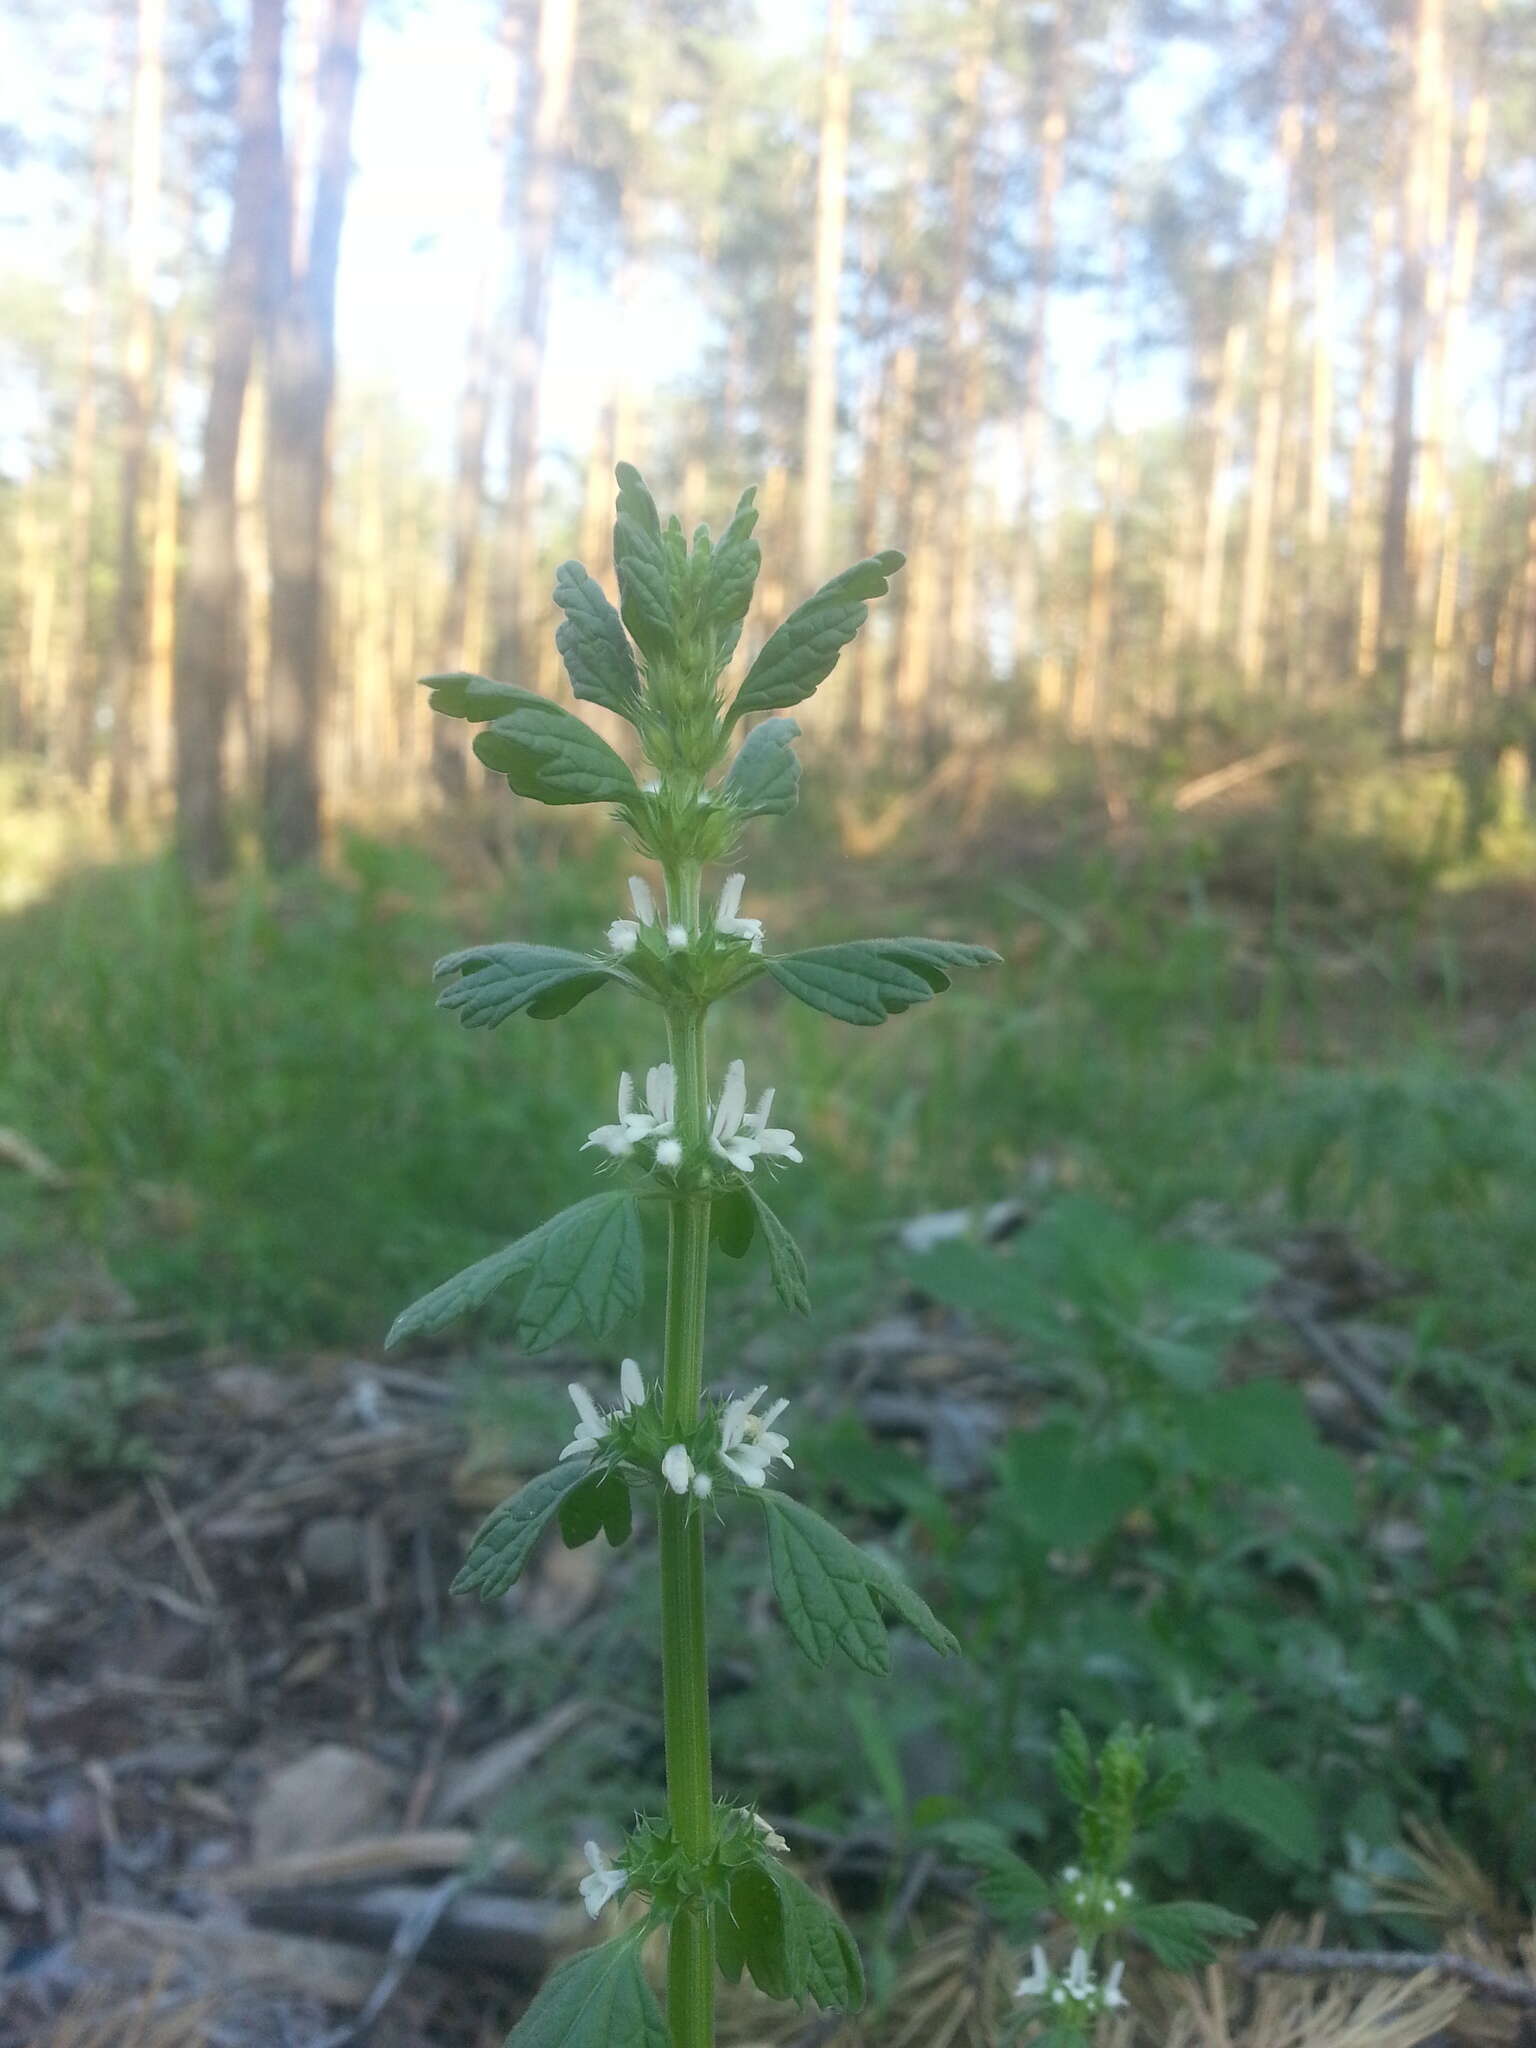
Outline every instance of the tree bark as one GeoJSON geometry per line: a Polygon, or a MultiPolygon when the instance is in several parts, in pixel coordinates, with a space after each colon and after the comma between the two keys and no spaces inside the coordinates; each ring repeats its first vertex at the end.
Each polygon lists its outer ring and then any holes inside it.
{"type": "Polygon", "coordinates": [[[1050,311],[1055,279],[1056,211],[1063,178],[1068,128],[1065,89],[1065,0],[1058,0],[1052,10],[1047,53],[1045,104],[1040,125],[1033,258],[1034,280],[1019,437],[1019,543],[1015,569],[1012,628],[1015,669],[1020,673],[1039,656],[1041,548],[1039,534],[1039,476],[1044,442],[1050,311]]]}
{"type": "Polygon", "coordinates": [[[316,79],[317,119],[314,191],[304,266],[289,276],[275,324],[270,362],[267,464],[267,513],[272,582],[271,652],[263,798],[263,840],[269,863],[279,871],[312,858],[319,850],[321,832],[320,741],[326,675],[325,536],[334,376],[334,313],[339,250],[351,164],[351,130],[358,74],[358,50],[365,0],[331,0],[316,79]]]}
{"type": "Polygon", "coordinates": [[[1247,327],[1236,320],[1227,327],[1211,414],[1209,471],[1206,491],[1196,629],[1199,644],[1210,648],[1221,634],[1230,508],[1227,486],[1233,452],[1239,383],[1247,350],[1247,327]]]}
{"type": "Polygon", "coordinates": [[[534,63],[525,97],[523,173],[517,238],[518,260],[510,383],[506,497],[498,540],[497,661],[499,672],[523,681],[532,674],[527,648],[536,559],[537,469],[540,387],[547,329],[548,289],[553,246],[559,170],[558,154],[568,105],[579,0],[540,0],[534,63]]]}
{"type": "Polygon", "coordinates": [[[850,100],[845,48],[849,0],[826,0],[821,112],[814,238],[812,312],[803,436],[804,472],[800,564],[802,579],[808,591],[826,579],[837,410],[841,287],[846,219],[850,100]]]}
{"type": "Polygon", "coordinates": [[[195,878],[214,877],[227,867],[230,854],[224,778],[224,734],[228,707],[239,687],[243,641],[237,545],[237,467],[242,419],[253,354],[269,325],[280,264],[282,145],[280,103],[284,0],[251,0],[249,39],[238,90],[238,137],[229,236],[213,315],[211,380],[202,438],[202,477],[189,516],[174,669],[177,829],[182,859],[195,878]]]}
{"type": "Polygon", "coordinates": [[[111,818],[121,822],[129,809],[137,768],[136,753],[141,722],[139,696],[147,659],[147,586],[144,539],[146,484],[153,412],[156,326],[154,296],[162,178],[164,94],[165,0],[137,0],[126,254],[128,300],[121,381],[120,490],[118,513],[117,583],[109,667],[109,689],[112,717],[108,800],[111,818]]]}

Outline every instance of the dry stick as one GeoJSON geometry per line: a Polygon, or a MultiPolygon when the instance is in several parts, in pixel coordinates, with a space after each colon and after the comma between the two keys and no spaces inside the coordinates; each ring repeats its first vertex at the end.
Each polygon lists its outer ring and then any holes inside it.
{"type": "Polygon", "coordinates": [[[1458,1979],[1468,1984],[1475,1994],[1496,2002],[1536,2010],[1536,1981],[1508,1976],[1470,1958],[1449,1953],[1417,1954],[1410,1952],[1357,1952],[1344,1949],[1287,1948],[1241,1951],[1235,1960],[1244,1973],[1324,1974],[1337,1971],[1410,1978],[1428,1972],[1458,1979]]]}

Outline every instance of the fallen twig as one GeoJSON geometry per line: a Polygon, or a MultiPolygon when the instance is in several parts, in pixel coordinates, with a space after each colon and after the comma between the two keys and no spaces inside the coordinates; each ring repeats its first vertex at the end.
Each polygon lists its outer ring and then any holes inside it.
{"type": "Polygon", "coordinates": [[[1325,1974],[1339,1972],[1405,1977],[1429,1973],[1452,1977],[1466,1983],[1477,1995],[1499,2003],[1536,2010],[1536,1981],[1505,1975],[1474,1959],[1450,1953],[1374,1952],[1296,1947],[1240,1952],[1235,1961],[1245,1973],[1325,1974]]]}
{"type": "Polygon", "coordinates": [[[361,2010],[352,2020],[324,2035],[314,2048],[361,2048],[405,1979],[422,1948],[457,1895],[465,1888],[469,1878],[463,1871],[451,1873],[436,1886],[415,1899],[399,1920],[389,1951],[389,1963],[361,2010]]]}

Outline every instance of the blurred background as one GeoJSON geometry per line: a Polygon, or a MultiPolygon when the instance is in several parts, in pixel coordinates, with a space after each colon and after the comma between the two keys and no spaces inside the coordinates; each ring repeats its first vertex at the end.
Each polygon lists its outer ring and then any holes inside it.
{"type": "MultiPolygon", "coordinates": [[[[803,1485],[907,1569],[968,1643],[963,1671],[906,1657],[889,1687],[836,1686],[786,1663],[745,1529],[716,1572],[719,1757],[856,1917],[879,1995],[874,2017],[833,2036],[742,2001],[729,2040],[993,2043],[1013,1965],[926,1827],[981,1810],[1049,1869],[1073,1848],[1046,1761],[1058,1711],[1156,1723],[1196,1770],[1196,1801],[1149,1846],[1144,1882],[1363,1946],[1445,1946],[1529,1972],[1536,1669],[1532,746],[1536,726],[1536,10],[1521,0],[781,0],[81,0],[66,11],[17,0],[3,28],[9,111],[0,130],[0,1280],[0,2042],[66,2046],[329,2040],[382,1987],[378,2043],[491,2043],[565,1943],[581,1843],[659,1797],[654,1591],[644,1552],[553,1551],[500,1613],[451,1610],[443,1592],[477,1517],[566,1438],[565,1380],[612,1381],[619,1356],[516,1360],[496,1315],[386,1364],[380,1338],[400,1305],[588,1188],[577,1146],[652,1047],[617,1004],[470,1035],[431,1008],[433,958],[499,936],[589,945],[624,907],[625,854],[601,819],[517,805],[425,710],[418,675],[460,665],[561,694],[549,586],[572,553],[609,585],[614,459],[632,460],[690,530],[758,484],[765,565],[742,657],[825,576],[888,545],[909,562],[803,723],[807,778],[791,828],[752,827],[747,905],[779,948],[887,929],[985,940],[1006,964],[871,1034],[744,999],[729,1031],[808,1154],[779,1192],[813,1267],[812,1322],[787,1330],[753,1260],[715,1276],[719,1368],[791,1392],[803,1485]],[[383,1953],[404,1921],[424,1932],[421,1962],[391,1986],[383,1953]]],[[[1517,2038],[1500,2007],[1365,2011],[1347,1983],[1255,2017],[1235,1974],[1144,2038],[1359,2045],[1517,2038]]],[[[624,1348],[655,1355],[655,1301],[624,1348]]]]}

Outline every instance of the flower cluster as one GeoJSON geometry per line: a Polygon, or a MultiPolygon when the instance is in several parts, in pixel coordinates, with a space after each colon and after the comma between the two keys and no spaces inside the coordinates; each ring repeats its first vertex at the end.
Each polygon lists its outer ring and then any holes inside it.
{"type": "Polygon", "coordinates": [[[1015,1998],[1044,2001],[1067,2016],[1090,2017],[1126,2005],[1120,1986],[1124,1963],[1116,1962],[1102,1983],[1094,1975],[1087,1950],[1080,1946],[1073,1948],[1067,1970],[1061,1974],[1050,1969],[1043,1946],[1035,1945],[1031,1952],[1032,1969],[1015,1988],[1015,1998]]]}
{"type": "MultiPolygon", "coordinates": [[[[641,876],[627,878],[633,917],[614,920],[607,929],[609,948],[622,959],[636,953],[647,931],[656,933],[655,949],[674,953],[688,951],[692,941],[688,926],[680,921],[664,921],[650,884],[641,876]]],[[[728,876],[718,897],[711,928],[717,937],[746,941],[754,954],[762,953],[765,934],[761,920],[740,915],[740,905],[746,877],[742,872],[728,876]]]]}
{"type": "MultiPolygon", "coordinates": [[[[782,1398],[774,1402],[762,1416],[755,1412],[757,1403],[768,1390],[762,1385],[749,1394],[731,1399],[719,1414],[718,1460],[740,1483],[754,1489],[762,1488],[773,1464],[778,1461],[793,1470],[793,1461],[788,1455],[788,1439],[771,1427],[789,1403],[782,1398]]],[[[697,1462],[684,1444],[672,1444],[661,1461],[662,1477],[676,1494],[692,1493],[696,1498],[709,1498],[715,1483],[706,1463],[697,1462]]]]}
{"type": "MultiPolygon", "coordinates": [[[[644,1107],[638,1107],[634,1079],[626,1070],[619,1078],[616,1121],[592,1129],[582,1149],[600,1149],[616,1160],[632,1157],[642,1145],[651,1147],[655,1166],[673,1171],[683,1163],[684,1149],[676,1125],[677,1077],[670,1063],[662,1063],[646,1073],[644,1107]]],[[[752,1173],[757,1157],[801,1163],[803,1156],[790,1129],[769,1125],[776,1090],[764,1089],[754,1110],[748,1111],[744,1063],[737,1059],[728,1066],[718,1102],[712,1112],[708,1141],[710,1152],[740,1173],[752,1173]]]]}
{"type": "Polygon", "coordinates": [[[1134,1896],[1134,1886],[1124,1878],[1111,1882],[1086,1874],[1075,1864],[1062,1868],[1060,1875],[1064,1906],[1077,1918],[1091,1916],[1106,1920],[1116,1918],[1134,1896]]]}

